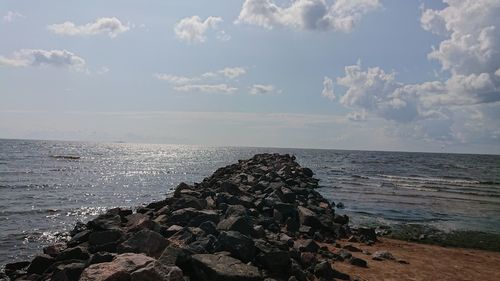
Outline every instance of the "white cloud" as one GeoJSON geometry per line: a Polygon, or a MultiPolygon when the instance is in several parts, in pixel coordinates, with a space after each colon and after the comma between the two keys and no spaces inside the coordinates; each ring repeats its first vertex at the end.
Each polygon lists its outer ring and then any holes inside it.
{"type": "MultiPolygon", "coordinates": [[[[190,43],[201,43],[206,41],[206,32],[210,29],[216,29],[218,24],[222,22],[222,18],[218,17],[214,17],[210,16],[203,21],[199,16],[191,16],[193,17],[188,17],[181,20],[175,25],[174,30],[176,36],[179,40],[184,41],[190,43]]],[[[222,36],[221,39],[227,39],[227,37],[222,36]]]]}
{"type": "Polygon", "coordinates": [[[273,85],[267,85],[257,84],[253,84],[250,90],[250,94],[255,95],[268,94],[274,92],[275,88],[273,85]]]}
{"type": "Polygon", "coordinates": [[[497,70],[500,63],[500,31],[499,27],[500,19],[500,1],[494,0],[443,0],[448,6],[441,10],[426,9],[421,18],[422,27],[426,30],[448,37],[443,41],[429,54],[429,58],[438,60],[441,64],[443,70],[449,71],[453,74],[460,74],[464,75],[484,73],[491,73],[497,70]]]}
{"type": "Polygon", "coordinates": [[[226,84],[187,84],[185,85],[176,86],[175,85],[174,90],[184,92],[198,92],[213,93],[217,93],[230,94],[238,90],[237,88],[230,86],[226,84]]]}
{"type": "Polygon", "coordinates": [[[85,71],[85,60],[71,52],[64,50],[52,50],[30,49],[22,49],[15,52],[12,56],[7,58],[0,55],[0,66],[4,65],[7,66],[19,67],[34,66],[43,66],[66,67],[79,71],[85,71]]]}
{"type": "Polygon", "coordinates": [[[365,110],[360,110],[362,111],[354,111],[347,114],[347,118],[348,120],[360,122],[361,121],[366,121],[367,119],[367,115],[365,110]]]}
{"type": "Polygon", "coordinates": [[[344,76],[337,78],[335,83],[346,89],[339,99],[341,104],[354,110],[347,118],[352,119],[360,112],[366,112],[365,116],[380,117],[396,122],[397,134],[413,137],[419,137],[430,141],[463,143],[471,141],[490,140],[498,140],[500,129],[500,123],[493,121],[498,115],[490,112],[500,112],[500,33],[498,26],[500,22],[500,2],[495,0],[443,0],[448,5],[441,10],[424,9],[420,20],[423,29],[445,38],[428,54],[428,58],[439,62],[445,78],[441,80],[429,81],[418,84],[407,84],[396,81],[396,72],[387,72],[378,67],[362,68],[360,63],[346,67],[344,76]]]}
{"type": "Polygon", "coordinates": [[[276,26],[284,26],[304,30],[337,30],[349,33],[365,14],[366,14],[380,7],[379,0],[336,0],[332,5],[323,0],[294,0],[289,6],[285,7],[279,5],[273,0],[246,0],[243,5],[236,23],[246,23],[264,27],[270,29],[276,26]]]}
{"type": "Polygon", "coordinates": [[[14,11],[8,11],[3,17],[3,21],[6,22],[10,23],[16,21],[16,20],[21,18],[25,18],[25,16],[18,12],[14,11]]]}
{"type": "Polygon", "coordinates": [[[333,81],[331,78],[325,76],[324,79],[323,83],[323,87],[322,96],[327,98],[331,100],[335,100],[334,88],[333,81]]]}
{"type": "Polygon", "coordinates": [[[171,84],[178,85],[180,85],[190,83],[201,79],[195,77],[195,78],[174,75],[161,73],[158,73],[154,75],[157,79],[161,80],[166,81],[171,84]]]}
{"type": "Polygon", "coordinates": [[[107,34],[111,38],[115,38],[120,34],[126,32],[130,30],[130,26],[123,24],[120,20],[115,17],[108,18],[104,17],[95,20],[94,22],[83,25],[75,25],[75,23],[69,21],[59,24],[55,24],[47,26],[47,29],[55,34],[73,36],[86,35],[90,35],[107,34]]]}
{"type": "Polygon", "coordinates": [[[227,67],[223,69],[218,72],[220,73],[227,77],[231,79],[233,79],[240,76],[245,74],[246,72],[245,68],[241,67],[227,67]]]}

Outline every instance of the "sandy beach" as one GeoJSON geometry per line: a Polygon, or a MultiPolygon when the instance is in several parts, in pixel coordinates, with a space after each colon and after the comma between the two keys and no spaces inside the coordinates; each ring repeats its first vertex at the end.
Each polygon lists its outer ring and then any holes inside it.
{"type": "MultiPolygon", "coordinates": [[[[383,238],[379,238],[379,242],[371,246],[369,246],[357,243],[341,242],[341,245],[351,244],[363,250],[373,253],[377,251],[384,250],[388,251],[393,254],[396,259],[401,259],[409,263],[405,264],[390,260],[378,261],[371,260],[370,256],[359,252],[352,252],[353,256],[368,260],[368,268],[354,266],[344,262],[335,262],[333,266],[337,270],[344,272],[348,272],[353,276],[359,277],[359,280],[411,280],[415,281],[420,280],[451,280],[456,281],[461,280],[500,280],[500,252],[495,252],[458,248],[452,248],[414,243],[391,239],[383,238]]],[[[329,245],[329,248],[335,251],[335,248],[329,245]]]]}

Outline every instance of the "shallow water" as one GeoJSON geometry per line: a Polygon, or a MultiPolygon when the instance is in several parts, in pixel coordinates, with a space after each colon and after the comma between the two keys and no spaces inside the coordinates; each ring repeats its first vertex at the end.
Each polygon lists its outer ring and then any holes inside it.
{"type": "Polygon", "coordinates": [[[210,175],[218,168],[252,156],[257,153],[274,152],[294,154],[301,165],[312,168],[320,180],[320,192],[335,203],[342,202],[346,208],[337,211],[349,215],[356,224],[376,222],[386,224],[409,222],[430,224],[444,230],[473,230],[500,233],[500,156],[387,152],[260,148],[209,147],[199,146],[135,144],[13,140],[0,140],[0,264],[14,260],[22,260],[40,251],[41,247],[61,238],[57,234],[71,229],[76,221],[85,221],[109,208],[118,206],[131,207],[161,199],[181,181],[198,182],[210,175]],[[56,156],[79,156],[69,158],[56,156]]]}

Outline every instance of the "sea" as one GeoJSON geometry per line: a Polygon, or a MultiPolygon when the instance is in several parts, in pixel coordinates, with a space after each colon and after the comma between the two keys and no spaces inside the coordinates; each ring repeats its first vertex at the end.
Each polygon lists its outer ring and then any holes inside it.
{"type": "Polygon", "coordinates": [[[0,139],[0,265],[15,261],[26,260],[41,252],[44,246],[65,238],[65,234],[79,221],[85,222],[108,209],[115,207],[135,208],[140,205],[165,198],[181,182],[199,182],[220,167],[251,157],[255,154],[268,152],[294,154],[301,165],[312,169],[320,182],[319,192],[340,207],[335,212],[350,216],[352,225],[371,224],[389,225],[407,223],[431,225],[443,230],[471,230],[500,234],[500,155],[451,154],[306,149],[196,146],[178,145],[22,140],[0,139]]]}

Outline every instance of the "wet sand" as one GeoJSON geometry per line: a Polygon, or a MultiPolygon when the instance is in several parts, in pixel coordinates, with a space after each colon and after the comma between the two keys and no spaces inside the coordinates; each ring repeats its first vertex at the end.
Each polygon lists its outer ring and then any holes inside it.
{"type": "MultiPolygon", "coordinates": [[[[358,280],[414,280],[451,280],[455,281],[462,280],[478,280],[485,281],[487,280],[496,281],[500,280],[500,252],[492,252],[479,250],[456,248],[448,248],[439,246],[414,243],[384,238],[380,238],[380,242],[370,246],[362,244],[343,241],[340,242],[341,245],[351,244],[363,250],[373,253],[380,250],[386,250],[393,254],[396,260],[390,260],[378,261],[372,260],[370,255],[358,252],[352,252],[353,256],[361,258],[368,262],[368,268],[363,268],[352,265],[346,262],[335,262],[333,266],[336,270],[350,274],[351,278],[358,277],[358,280]],[[400,259],[407,261],[410,264],[402,264],[396,261],[400,259]]],[[[335,252],[336,248],[329,246],[329,248],[335,252]]]]}

